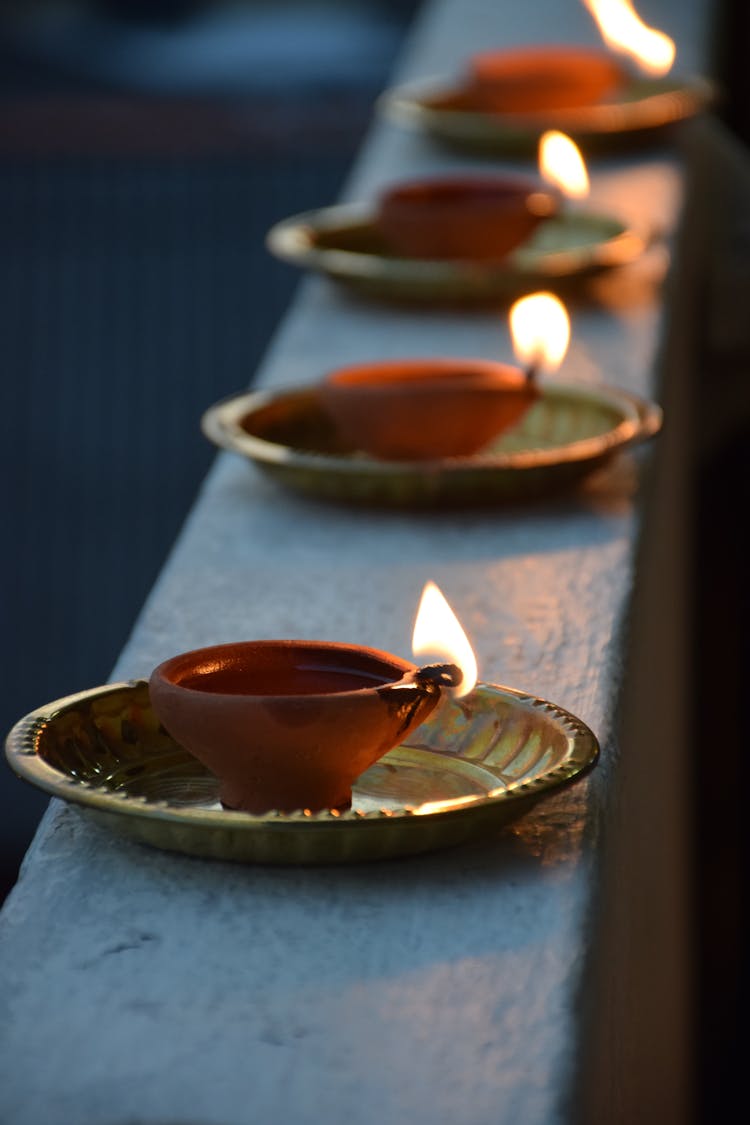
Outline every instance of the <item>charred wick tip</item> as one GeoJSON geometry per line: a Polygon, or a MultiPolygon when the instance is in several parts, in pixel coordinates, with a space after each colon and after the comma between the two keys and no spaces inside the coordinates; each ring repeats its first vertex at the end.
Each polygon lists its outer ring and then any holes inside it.
{"type": "Polygon", "coordinates": [[[437,687],[459,687],[463,679],[463,674],[460,668],[454,664],[431,664],[418,669],[414,676],[416,681],[423,684],[431,684],[437,687]]]}

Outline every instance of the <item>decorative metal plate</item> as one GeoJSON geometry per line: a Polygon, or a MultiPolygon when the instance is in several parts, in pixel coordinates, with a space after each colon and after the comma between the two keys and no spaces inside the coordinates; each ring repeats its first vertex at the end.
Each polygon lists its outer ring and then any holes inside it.
{"type": "Polygon", "coordinates": [[[261,817],[223,809],[219,804],[215,778],[162,729],[151,708],[146,681],[100,686],[43,706],[17,723],[6,740],[6,756],[11,767],[22,779],[73,804],[115,833],[168,850],[225,859],[269,863],[347,862],[420,852],[457,843],[518,817],[540,798],[581,776],[597,760],[598,746],[595,736],[581,721],[561,708],[511,688],[482,684],[461,701],[446,701],[431,719],[360,777],[355,786],[352,810],[344,813],[270,813],[261,817]]]}
{"type": "Polygon", "coordinates": [[[346,447],[321,405],[315,386],[284,391],[244,393],[215,404],[202,416],[203,431],[215,444],[246,457],[281,484],[311,496],[340,501],[396,507],[436,507],[454,504],[495,504],[545,495],[570,487],[621,450],[658,433],[663,417],[659,406],[617,390],[564,383],[554,379],[544,385],[541,397],[512,429],[474,456],[422,462],[382,461],[346,447]]]}
{"type": "Polygon", "coordinates": [[[587,151],[612,150],[641,145],[650,140],[662,139],[666,130],[692,117],[713,103],[716,96],[714,86],[702,77],[668,77],[659,78],[634,77],[619,93],[617,100],[573,108],[510,114],[470,111],[445,106],[458,91],[446,78],[411,83],[384,92],[378,103],[381,112],[401,125],[422,131],[442,142],[475,152],[503,154],[535,153],[539,138],[545,130],[558,129],[568,134],[587,151]]]}
{"type": "Polygon", "coordinates": [[[267,234],[266,245],[273,255],[303,268],[318,271],[368,297],[398,302],[472,304],[509,299],[542,287],[560,289],[607,269],[628,264],[642,255],[651,237],[628,229],[618,219],[572,206],[540,224],[530,238],[499,263],[477,261],[409,259],[391,254],[373,222],[373,205],[351,204],[330,207],[293,216],[276,224],[267,234]]]}

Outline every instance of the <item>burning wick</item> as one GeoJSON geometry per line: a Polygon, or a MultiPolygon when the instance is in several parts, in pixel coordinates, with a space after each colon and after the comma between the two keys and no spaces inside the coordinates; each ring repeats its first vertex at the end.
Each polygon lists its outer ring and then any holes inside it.
{"type": "Polygon", "coordinates": [[[421,667],[415,674],[414,678],[420,683],[433,684],[439,687],[447,687],[452,688],[459,687],[463,679],[463,671],[455,664],[432,664],[421,667]]]}
{"type": "Polygon", "coordinates": [[[461,697],[469,693],[477,682],[477,665],[476,658],[463,628],[438,586],[429,580],[424,587],[416,617],[412,641],[412,650],[415,657],[428,655],[443,657],[447,662],[428,665],[420,669],[415,675],[416,680],[451,688],[455,697],[461,697]]]}
{"type": "Polygon", "coordinates": [[[515,302],[510,311],[510,326],[514,349],[517,358],[524,368],[527,381],[531,383],[535,382],[542,367],[550,371],[556,371],[566,354],[570,338],[570,321],[564,305],[557,297],[550,293],[537,293],[522,298],[515,302]]]}

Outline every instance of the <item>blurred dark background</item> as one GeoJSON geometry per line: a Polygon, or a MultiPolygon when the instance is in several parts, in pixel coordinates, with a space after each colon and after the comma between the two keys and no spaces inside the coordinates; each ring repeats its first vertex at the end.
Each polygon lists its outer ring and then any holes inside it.
{"type": "Polygon", "coordinates": [[[750,884],[750,825],[744,803],[750,786],[750,763],[746,743],[748,684],[750,677],[750,589],[744,521],[750,506],[750,147],[750,7],[745,0],[721,0],[712,8],[714,69],[723,91],[716,113],[723,128],[703,175],[701,197],[705,199],[707,241],[695,301],[694,340],[693,529],[694,607],[692,663],[694,739],[685,752],[691,754],[694,829],[692,865],[695,920],[697,1121],[711,1123],[726,1118],[744,1093],[745,1029],[750,992],[747,901],[750,884]]]}
{"type": "MultiPolygon", "coordinates": [[[[44,702],[106,681],[215,452],[198,430],[199,414],[214,401],[247,386],[300,276],[264,251],[265,231],[278,218],[335,201],[418,0],[204,0],[22,0],[0,4],[0,312],[3,347],[0,409],[3,468],[2,634],[6,651],[0,690],[0,728],[44,702]]],[[[0,769],[0,902],[10,887],[47,800],[0,769]]]]}

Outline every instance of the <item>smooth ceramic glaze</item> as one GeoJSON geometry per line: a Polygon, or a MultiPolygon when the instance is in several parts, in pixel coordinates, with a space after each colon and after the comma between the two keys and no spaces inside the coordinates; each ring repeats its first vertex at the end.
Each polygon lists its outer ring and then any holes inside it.
{"type": "Polygon", "coordinates": [[[219,778],[221,801],[227,807],[261,815],[269,810],[340,809],[350,806],[352,781],[429,716],[441,696],[440,685],[407,661],[375,649],[337,643],[277,640],[242,642],[211,647],[180,654],[156,667],[149,680],[152,707],[168,733],[219,778]]]}
{"type": "Polygon", "coordinates": [[[413,258],[452,260],[501,261],[508,253],[527,239],[542,221],[554,215],[558,208],[558,196],[529,177],[473,176],[452,176],[397,184],[384,191],[379,198],[376,213],[376,225],[390,249],[395,253],[413,258]]]}
{"type": "Polygon", "coordinates": [[[517,367],[485,360],[435,358],[386,361],[343,368],[331,373],[320,385],[320,398],[325,410],[334,420],[345,441],[368,454],[388,460],[406,461],[471,455],[517,423],[539,396],[539,389],[517,367]]]}

